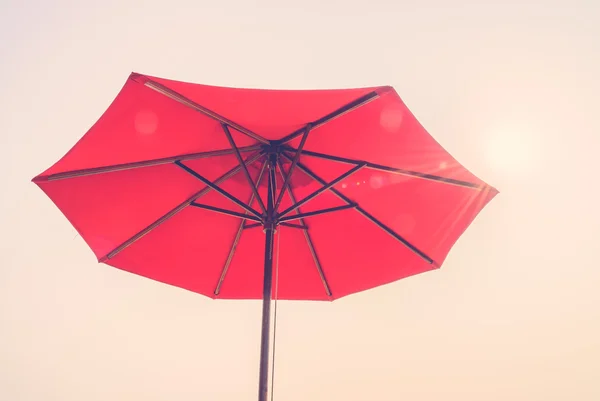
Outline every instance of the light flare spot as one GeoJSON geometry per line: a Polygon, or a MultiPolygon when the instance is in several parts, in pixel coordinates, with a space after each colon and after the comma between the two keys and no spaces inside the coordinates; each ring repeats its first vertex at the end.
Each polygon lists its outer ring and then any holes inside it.
{"type": "Polygon", "coordinates": [[[397,132],[400,128],[402,124],[403,120],[403,112],[402,108],[397,105],[391,105],[386,107],[381,111],[380,116],[380,125],[388,132],[393,133],[397,132]]]}
{"type": "Polygon", "coordinates": [[[508,126],[502,127],[498,126],[482,139],[486,140],[483,146],[484,155],[486,160],[493,169],[502,174],[515,177],[523,178],[537,170],[541,169],[543,165],[542,160],[543,155],[542,151],[544,143],[533,127],[529,127],[523,122],[519,128],[508,126]]]}
{"type": "Polygon", "coordinates": [[[158,119],[157,115],[153,112],[148,110],[141,110],[136,113],[134,122],[136,131],[141,134],[146,135],[150,135],[155,133],[157,129],[158,125],[158,119]]]}
{"type": "Polygon", "coordinates": [[[374,189],[378,189],[382,187],[383,187],[384,183],[383,177],[380,175],[374,175],[370,177],[370,186],[374,189]]]}

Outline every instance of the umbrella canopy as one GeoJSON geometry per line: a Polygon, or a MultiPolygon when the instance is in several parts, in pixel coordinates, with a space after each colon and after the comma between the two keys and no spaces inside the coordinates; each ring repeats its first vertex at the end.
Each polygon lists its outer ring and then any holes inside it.
{"type": "MultiPolygon", "coordinates": [[[[263,316],[267,315],[272,289],[273,232],[279,232],[278,298],[292,300],[331,300],[440,267],[455,242],[497,191],[473,175],[438,144],[425,130],[390,86],[339,90],[267,90],[226,88],[181,82],[133,73],[106,112],[65,156],[33,180],[69,220],[102,263],[218,299],[263,299],[263,316]]],[[[264,400],[265,350],[268,343],[268,320],[263,320],[260,393],[264,400]]]]}
{"type": "Polygon", "coordinates": [[[301,152],[277,211],[281,212],[326,186],[328,187],[283,217],[292,219],[289,226],[281,226],[279,299],[330,300],[439,267],[460,235],[497,192],[465,169],[428,134],[391,87],[338,90],[262,90],[215,87],[156,78],[133,73],[106,112],[65,156],[33,180],[66,216],[102,263],[215,298],[249,299],[262,297],[264,234],[252,225],[264,213],[268,176],[263,169],[269,151],[279,145],[277,183],[280,189],[301,144],[301,152]],[[258,201],[224,129],[225,126],[246,164],[250,176],[257,185],[262,200],[258,201]],[[208,180],[260,213],[253,214],[208,186],[208,180]],[[243,218],[195,206],[196,203],[228,210],[252,217],[241,230],[243,218]],[[316,214],[300,219],[294,215],[340,207],[330,213],[316,214]]]}

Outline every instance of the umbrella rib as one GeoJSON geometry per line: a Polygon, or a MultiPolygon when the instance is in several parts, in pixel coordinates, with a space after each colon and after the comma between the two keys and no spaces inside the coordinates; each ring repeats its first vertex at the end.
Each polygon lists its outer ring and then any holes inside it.
{"type": "Polygon", "coordinates": [[[279,214],[279,218],[283,217],[304,204],[331,188],[341,181],[349,177],[364,167],[365,167],[366,163],[362,163],[357,165],[353,168],[338,177],[326,185],[323,186],[307,196],[303,199],[297,202],[293,205],[279,214]]]}
{"type": "MultiPolygon", "coordinates": [[[[254,196],[256,200],[257,200],[262,211],[266,214],[266,208],[258,192],[257,186],[254,182],[246,166],[243,161],[241,154],[231,134],[227,125],[222,124],[222,128],[231,146],[235,153],[236,158],[241,166],[245,176],[252,190],[254,196]]],[[[250,204],[253,203],[251,199],[250,204]]]]}
{"type": "Polygon", "coordinates": [[[257,211],[249,205],[248,205],[231,194],[213,183],[189,167],[184,164],[180,161],[176,161],[175,164],[182,169],[219,193],[226,198],[235,203],[258,218],[258,219],[262,220],[262,215],[257,211]]]}
{"type": "Polygon", "coordinates": [[[243,213],[230,210],[209,205],[196,203],[197,202],[193,202],[189,204],[191,206],[211,211],[218,213],[227,215],[240,218],[244,220],[250,220],[255,221],[260,223],[261,219],[254,216],[243,213]]]}
{"type": "Polygon", "coordinates": [[[348,204],[334,207],[321,209],[309,212],[296,214],[297,215],[292,215],[278,219],[279,222],[285,222],[323,214],[339,211],[352,208],[357,208],[358,205],[355,203],[348,204]]]}
{"type": "MultiPolygon", "coordinates": [[[[303,233],[319,275],[324,287],[327,296],[331,297],[332,293],[329,284],[325,275],[319,258],[316,252],[312,238],[309,231],[307,226],[307,229],[303,230],[303,233]]],[[[289,196],[293,203],[297,203],[297,199],[294,194],[291,186],[287,188],[288,197],[289,196]]],[[[281,176],[285,180],[285,175],[281,161],[277,159],[277,166],[281,176]]],[[[298,219],[302,225],[305,225],[304,219],[298,219]]],[[[287,223],[279,223],[283,225],[287,223]]],[[[300,209],[297,210],[300,212],[300,209]]]]}
{"type": "MultiPolygon", "coordinates": [[[[240,125],[199,104],[177,92],[147,77],[143,77],[143,84],[147,87],[201,113],[221,123],[225,124],[254,139],[264,144],[269,144],[269,141],[263,137],[240,125]]],[[[132,79],[136,80],[137,76],[132,79]]]]}
{"type": "MultiPolygon", "coordinates": [[[[315,129],[325,124],[330,121],[363,106],[372,101],[379,98],[380,94],[376,91],[372,91],[339,108],[311,123],[312,129],[315,129]]],[[[289,142],[299,136],[302,135],[305,128],[301,128],[274,142],[281,145],[289,142]]]]}
{"type": "MultiPolygon", "coordinates": [[[[212,188],[208,186],[206,186],[186,200],[137,233],[109,252],[103,257],[99,259],[100,262],[104,262],[114,257],[119,253],[171,218],[193,202],[210,192],[212,188]]],[[[236,166],[215,180],[214,183],[219,184],[234,176],[241,170],[241,166],[236,166]]],[[[246,159],[245,164],[250,164],[256,161],[263,156],[263,152],[259,152],[246,159]]]]}
{"type": "MultiPolygon", "coordinates": [[[[242,220],[238,228],[238,230],[230,248],[227,259],[223,267],[217,284],[214,291],[214,295],[218,296],[220,292],[222,284],[225,278],[241,237],[242,233],[245,228],[250,228],[249,225],[256,226],[261,226],[263,223],[254,223],[247,225],[245,220],[242,220]]],[[[257,182],[260,183],[262,179],[263,174],[267,164],[267,160],[265,160],[258,176],[257,182]]],[[[251,195],[248,203],[251,205],[255,197],[261,198],[258,194],[253,192],[251,195]]],[[[245,164],[241,163],[245,166],[245,164]]]]}
{"type": "Polygon", "coordinates": [[[297,151],[293,159],[290,167],[288,172],[285,177],[283,185],[275,203],[274,210],[277,211],[279,207],[287,188],[290,184],[292,174],[298,162],[303,148],[306,142],[308,135],[311,130],[311,126],[309,123],[304,129],[302,137],[297,151]]]}
{"type": "Polygon", "coordinates": [[[308,230],[308,226],[307,226],[304,224],[298,224],[283,222],[278,223],[282,226],[304,230],[308,230]]]}
{"type": "MultiPolygon", "coordinates": [[[[355,208],[359,213],[397,240],[429,264],[435,264],[434,260],[403,237],[387,226],[365,210],[358,204],[355,208]]],[[[298,163],[298,167],[310,177],[323,185],[327,184],[325,180],[324,180],[308,168],[301,163],[298,163]]],[[[349,198],[334,188],[329,188],[329,190],[339,198],[349,204],[354,202],[349,198]]],[[[291,157],[283,152],[283,156],[291,160],[291,157]]]]}
{"type": "MultiPolygon", "coordinates": [[[[487,185],[480,185],[460,180],[443,177],[431,174],[417,172],[409,170],[391,167],[379,164],[353,159],[341,157],[307,150],[301,150],[301,153],[305,155],[323,159],[330,160],[342,163],[352,164],[356,165],[365,163],[366,167],[371,169],[399,174],[443,183],[453,185],[470,188],[482,191],[486,189],[487,185]]],[[[299,149],[286,146],[286,150],[293,152],[299,153],[299,149]]]]}
{"type": "MultiPolygon", "coordinates": [[[[227,155],[234,153],[234,149],[222,149],[212,151],[193,153],[162,158],[128,163],[83,169],[75,170],[44,176],[36,177],[33,181],[51,181],[78,177],[97,174],[106,173],[144,167],[149,167],[157,165],[168,164],[178,160],[189,160],[206,158],[227,155]]],[[[248,152],[261,149],[261,145],[254,145],[237,149],[241,152],[248,152]]]]}
{"type": "Polygon", "coordinates": [[[488,186],[475,184],[470,182],[443,177],[433,174],[422,173],[414,171],[393,167],[385,166],[381,164],[366,162],[367,161],[353,159],[331,155],[324,153],[314,152],[310,150],[302,150],[293,148],[290,146],[286,146],[285,150],[298,153],[299,150],[303,154],[321,159],[330,160],[342,163],[355,164],[355,165],[365,163],[365,167],[376,170],[405,175],[412,177],[421,178],[426,180],[435,181],[457,186],[475,189],[481,191],[485,190],[488,186]]]}

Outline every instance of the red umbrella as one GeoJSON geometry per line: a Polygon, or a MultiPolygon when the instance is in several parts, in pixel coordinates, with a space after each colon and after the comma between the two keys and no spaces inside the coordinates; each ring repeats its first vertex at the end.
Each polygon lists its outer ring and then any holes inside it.
{"type": "Polygon", "coordinates": [[[33,180],[63,213],[94,252],[99,261],[127,271],[218,299],[263,299],[259,401],[266,399],[271,298],[272,294],[274,233],[278,232],[280,244],[277,298],[291,300],[332,300],[440,267],[454,243],[497,192],[463,167],[428,134],[391,87],[332,90],[264,90],[215,87],[163,79],[133,73],[106,112],[65,156],[33,180]]]}

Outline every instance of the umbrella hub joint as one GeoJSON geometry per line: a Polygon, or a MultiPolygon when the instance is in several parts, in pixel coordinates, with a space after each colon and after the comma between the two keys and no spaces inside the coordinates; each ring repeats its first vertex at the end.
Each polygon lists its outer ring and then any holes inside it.
{"type": "Polygon", "coordinates": [[[266,218],[263,223],[263,232],[266,232],[267,230],[271,230],[274,232],[276,231],[277,223],[274,219],[272,219],[266,218]]]}
{"type": "Polygon", "coordinates": [[[269,156],[269,161],[273,163],[275,163],[278,159],[284,148],[282,147],[284,146],[271,142],[268,144],[262,145],[262,152],[267,155],[269,156]]]}

